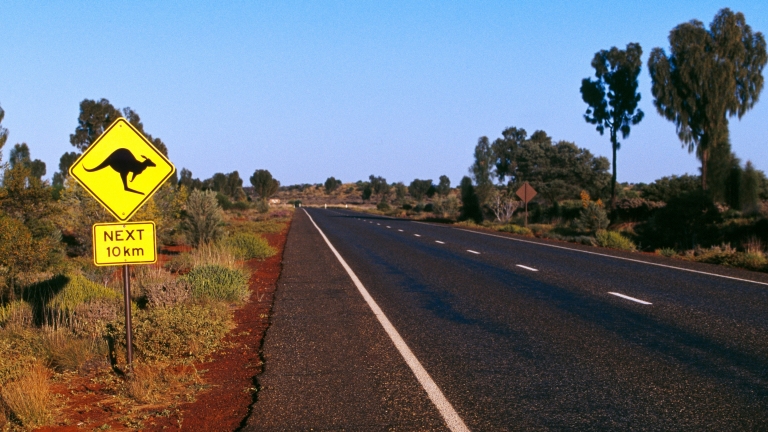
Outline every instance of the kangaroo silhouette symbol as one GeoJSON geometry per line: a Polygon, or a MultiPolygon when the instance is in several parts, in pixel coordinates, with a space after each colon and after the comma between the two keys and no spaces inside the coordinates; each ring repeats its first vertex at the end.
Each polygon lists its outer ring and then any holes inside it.
{"type": "Polygon", "coordinates": [[[94,168],[90,169],[83,167],[85,171],[92,172],[100,170],[108,166],[120,174],[125,191],[143,195],[144,193],[130,188],[128,185],[128,174],[132,173],[131,182],[148,167],[154,167],[157,165],[145,156],[141,156],[144,160],[139,162],[128,149],[123,148],[119,148],[107,157],[101,164],[94,168]]]}

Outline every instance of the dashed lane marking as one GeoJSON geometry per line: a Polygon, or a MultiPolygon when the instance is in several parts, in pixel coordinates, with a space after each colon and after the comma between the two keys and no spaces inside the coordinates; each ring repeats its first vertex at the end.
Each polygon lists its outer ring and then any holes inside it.
{"type": "Polygon", "coordinates": [[[443,393],[424,368],[377,304],[359,279],[305,209],[304,210],[308,217],[339,261],[386,332],[428,395],[430,399],[439,411],[444,419],[448,428],[454,432],[470,432],[461,418],[446,398],[443,393]]]}
{"type": "Polygon", "coordinates": [[[531,271],[537,272],[538,270],[534,268],[518,264],[517,267],[520,267],[528,270],[531,271]]]}
{"type": "MultiPolygon", "coordinates": [[[[493,237],[530,244],[541,246],[567,250],[569,251],[594,255],[621,260],[644,264],[687,272],[700,274],[738,281],[751,283],[766,286],[768,286],[768,282],[763,282],[713,273],[680,267],[646,261],[595,252],[555,245],[520,239],[516,238],[497,235],[469,230],[458,228],[454,228],[460,231],[493,237]]],[[[434,226],[441,226],[439,225],[427,224],[434,226]]],[[[422,222],[413,222],[420,223],[425,224],[422,222]]]]}
{"type": "Polygon", "coordinates": [[[446,244],[444,242],[437,240],[434,242],[441,244],[446,244]]]}
{"type": "Polygon", "coordinates": [[[420,234],[414,234],[414,236],[418,237],[422,237],[421,236],[420,234]]]}
{"type": "Polygon", "coordinates": [[[474,254],[478,254],[478,255],[481,253],[473,250],[468,250],[466,251],[474,254]]]}
{"type": "Polygon", "coordinates": [[[645,305],[652,305],[652,303],[632,297],[622,294],[614,292],[609,292],[607,293],[616,296],[645,305]]]}

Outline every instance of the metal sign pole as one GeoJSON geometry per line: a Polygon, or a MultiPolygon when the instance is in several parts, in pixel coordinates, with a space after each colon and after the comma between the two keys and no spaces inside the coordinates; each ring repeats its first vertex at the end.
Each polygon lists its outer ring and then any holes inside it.
{"type": "Polygon", "coordinates": [[[130,292],[130,272],[129,265],[124,265],[123,268],[124,293],[125,305],[125,318],[126,334],[127,360],[128,368],[130,369],[132,365],[133,352],[132,341],[131,309],[130,292]]]}

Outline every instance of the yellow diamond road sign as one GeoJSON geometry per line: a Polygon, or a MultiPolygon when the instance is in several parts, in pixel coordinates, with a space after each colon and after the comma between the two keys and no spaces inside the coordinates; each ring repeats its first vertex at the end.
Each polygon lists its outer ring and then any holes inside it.
{"type": "Polygon", "coordinates": [[[128,122],[123,118],[119,118],[86,150],[70,168],[69,173],[99,202],[114,216],[121,221],[127,221],[144,204],[175,171],[173,164],[128,122]]]}

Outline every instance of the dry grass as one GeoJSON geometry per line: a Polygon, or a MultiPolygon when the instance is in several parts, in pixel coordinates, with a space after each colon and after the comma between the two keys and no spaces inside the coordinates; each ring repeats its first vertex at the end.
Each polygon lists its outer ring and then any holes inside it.
{"type": "Polygon", "coordinates": [[[764,255],[765,248],[762,242],[759,238],[755,236],[751,236],[747,241],[742,244],[746,253],[756,255],[764,255]]]}
{"type": "Polygon", "coordinates": [[[124,382],[123,391],[126,396],[140,404],[151,404],[164,402],[172,399],[172,395],[178,394],[180,390],[187,387],[191,384],[201,384],[200,378],[197,371],[193,366],[183,367],[175,367],[165,363],[155,362],[149,364],[135,361],[128,379],[124,382]]]}
{"type": "Polygon", "coordinates": [[[49,385],[50,371],[40,363],[36,363],[22,376],[16,380],[5,385],[0,391],[0,395],[10,412],[12,419],[26,428],[32,428],[50,423],[53,419],[53,414],[51,410],[52,400],[49,385]]]}
{"type": "Polygon", "coordinates": [[[43,336],[43,348],[49,364],[57,371],[77,371],[89,360],[100,354],[106,355],[106,351],[103,340],[97,339],[83,339],[74,337],[66,331],[59,330],[48,332],[43,336]]]}
{"type": "Polygon", "coordinates": [[[229,249],[229,248],[221,244],[203,244],[191,252],[192,263],[194,267],[209,265],[217,265],[228,268],[233,269],[237,268],[236,259],[234,255],[229,249]]]}

